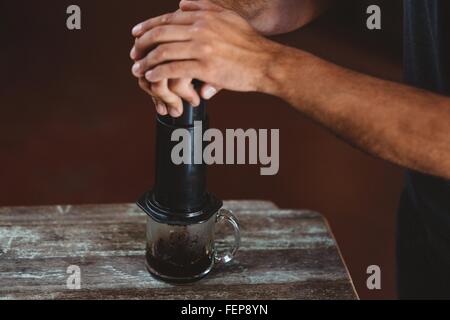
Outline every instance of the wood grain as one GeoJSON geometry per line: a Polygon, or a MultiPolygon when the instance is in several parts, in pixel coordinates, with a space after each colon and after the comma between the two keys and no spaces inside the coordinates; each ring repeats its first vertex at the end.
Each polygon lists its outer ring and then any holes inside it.
{"type": "MultiPolygon", "coordinates": [[[[145,231],[146,216],[134,204],[0,208],[0,299],[353,299],[357,298],[351,280],[341,259],[335,242],[330,233],[324,220],[319,214],[307,211],[281,210],[270,202],[254,201],[227,201],[225,207],[233,210],[240,221],[242,233],[241,249],[233,262],[216,270],[202,281],[190,285],[174,286],[153,279],[144,267],[145,231]],[[68,290],[66,284],[68,275],[66,271],[69,265],[78,265],[81,269],[82,281],[80,290],[68,290]]],[[[225,246],[231,239],[224,230],[219,230],[217,245],[219,249],[225,246]]]]}

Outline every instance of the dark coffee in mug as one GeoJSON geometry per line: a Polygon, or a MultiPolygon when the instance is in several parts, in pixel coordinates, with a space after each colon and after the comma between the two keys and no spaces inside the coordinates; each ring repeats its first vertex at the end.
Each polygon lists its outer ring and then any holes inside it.
{"type": "Polygon", "coordinates": [[[148,216],[147,230],[146,266],[150,273],[158,278],[169,282],[180,283],[190,282],[198,280],[207,275],[212,269],[216,263],[225,263],[231,261],[239,246],[240,241],[239,232],[239,227],[236,218],[227,210],[221,209],[218,213],[212,216],[209,220],[199,223],[187,225],[174,225],[159,223],[148,216]],[[216,223],[222,221],[227,221],[232,225],[235,231],[235,243],[230,253],[221,256],[216,252],[214,242],[215,227],[216,223]]]}
{"type": "Polygon", "coordinates": [[[183,227],[174,227],[174,230],[169,231],[169,235],[162,235],[154,241],[150,241],[147,246],[146,253],[147,266],[154,274],[159,275],[163,274],[176,282],[176,279],[181,282],[185,279],[185,281],[195,278],[211,268],[214,262],[213,243],[213,238],[204,241],[196,234],[192,234],[189,227],[185,226],[183,227]]]}

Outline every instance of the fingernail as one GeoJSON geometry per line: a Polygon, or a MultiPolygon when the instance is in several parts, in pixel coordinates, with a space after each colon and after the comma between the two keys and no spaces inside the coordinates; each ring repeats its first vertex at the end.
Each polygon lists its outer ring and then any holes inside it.
{"type": "Polygon", "coordinates": [[[133,74],[138,75],[139,75],[140,67],[141,67],[140,63],[135,63],[132,68],[132,70],[133,74]]]}
{"type": "Polygon", "coordinates": [[[193,100],[190,102],[191,106],[198,107],[200,104],[200,102],[195,100],[193,100]]]}
{"type": "Polygon", "coordinates": [[[179,117],[181,114],[179,110],[175,108],[171,108],[170,113],[171,116],[174,117],[179,117]]]}
{"type": "Polygon", "coordinates": [[[152,81],[152,70],[151,70],[147,72],[146,71],[145,77],[148,81],[152,81]]]}
{"type": "Polygon", "coordinates": [[[160,114],[164,116],[165,116],[169,113],[168,112],[166,105],[163,104],[162,107],[161,112],[160,114]]]}
{"type": "Polygon", "coordinates": [[[207,100],[212,98],[217,92],[217,91],[214,87],[210,86],[208,86],[204,92],[204,98],[207,99],[207,100]]]}
{"type": "Polygon", "coordinates": [[[132,30],[132,34],[135,35],[139,33],[142,29],[142,24],[139,24],[135,26],[132,30]]]}
{"type": "Polygon", "coordinates": [[[165,111],[164,113],[165,109],[165,105],[161,102],[158,101],[156,104],[156,108],[158,113],[162,115],[164,115],[165,111]]]}
{"type": "Polygon", "coordinates": [[[135,47],[133,47],[130,53],[130,57],[133,59],[135,59],[136,55],[136,51],[135,47]]]}

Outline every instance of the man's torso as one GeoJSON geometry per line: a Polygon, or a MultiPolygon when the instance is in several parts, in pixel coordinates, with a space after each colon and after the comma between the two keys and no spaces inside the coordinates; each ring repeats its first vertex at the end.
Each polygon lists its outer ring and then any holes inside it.
{"type": "MultiPolygon", "coordinates": [[[[399,293],[401,298],[434,298],[445,297],[450,298],[450,182],[437,177],[433,177],[409,170],[406,175],[406,186],[400,204],[398,226],[398,261],[399,293]]],[[[450,0],[404,0],[404,70],[405,80],[408,84],[446,95],[450,95],[450,0]]]]}

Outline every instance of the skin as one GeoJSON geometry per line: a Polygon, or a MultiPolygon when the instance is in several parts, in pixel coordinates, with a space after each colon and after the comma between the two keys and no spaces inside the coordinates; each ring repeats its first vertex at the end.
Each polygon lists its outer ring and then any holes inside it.
{"type": "MultiPolygon", "coordinates": [[[[334,1],[330,0],[214,0],[210,1],[180,1],[180,10],[188,11],[201,9],[206,10],[220,11],[224,8],[230,9],[245,18],[255,30],[262,34],[269,35],[289,32],[307,24],[321,14],[334,1]]],[[[153,83],[141,76],[138,81],[140,87],[152,97],[158,113],[165,115],[169,113],[173,118],[182,115],[182,99],[197,107],[200,101],[200,96],[208,101],[222,89],[206,83],[197,93],[192,87],[190,78],[180,79],[167,79],[153,83]]],[[[146,40],[153,35],[145,34],[146,29],[135,28],[132,33],[136,38],[136,43],[130,54],[131,58],[136,61],[142,58],[144,54],[148,53],[149,44],[146,40]]]]}
{"type": "Polygon", "coordinates": [[[301,50],[290,48],[271,41],[260,35],[245,18],[245,14],[238,14],[233,11],[214,6],[205,1],[196,1],[186,10],[151,19],[143,23],[135,36],[140,37],[153,31],[153,36],[135,48],[140,69],[134,70],[134,74],[150,83],[157,83],[166,79],[198,79],[217,88],[243,92],[256,91],[280,97],[297,109],[343,138],[350,143],[369,153],[402,166],[433,175],[450,179],[450,98],[430,92],[375,78],[340,67],[301,50]],[[170,37],[170,42],[161,41],[170,37]]]}
{"type": "MultiPolygon", "coordinates": [[[[245,19],[260,33],[264,35],[270,35],[286,33],[302,27],[314,20],[324,12],[329,7],[335,2],[332,0],[209,0],[213,3],[237,13],[245,19]]],[[[189,6],[194,7],[191,1],[182,1],[181,7],[185,8],[189,6]]],[[[200,7],[199,2],[197,5],[200,7]]]]}

